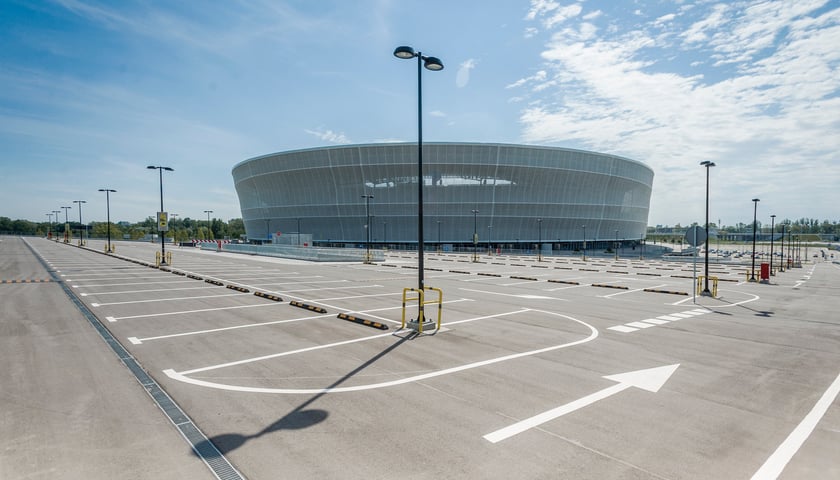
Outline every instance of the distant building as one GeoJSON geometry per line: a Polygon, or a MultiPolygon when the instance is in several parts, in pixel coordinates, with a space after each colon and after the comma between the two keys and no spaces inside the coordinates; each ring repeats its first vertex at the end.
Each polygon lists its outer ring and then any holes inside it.
{"type": "MultiPolygon", "coordinates": [[[[432,248],[436,244],[472,245],[474,229],[483,244],[535,244],[541,236],[543,243],[572,242],[621,239],[638,240],[645,236],[654,171],[643,163],[613,155],[563,148],[500,144],[452,143],[423,143],[424,222],[424,242],[432,248]]],[[[367,241],[366,199],[369,203],[372,243],[416,245],[418,221],[417,196],[417,144],[391,143],[317,148],[276,153],[249,159],[236,165],[232,172],[248,240],[265,240],[277,233],[293,235],[299,231],[312,235],[313,244],[359,244],[367,241]]]]}

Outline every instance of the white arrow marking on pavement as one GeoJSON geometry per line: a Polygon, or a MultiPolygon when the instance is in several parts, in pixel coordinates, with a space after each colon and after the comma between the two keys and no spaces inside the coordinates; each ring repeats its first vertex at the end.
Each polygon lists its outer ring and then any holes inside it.
{"type": "Polygon", "coordinates": [[[655,393],[661,388],[680,364],[675,364],[606,376],[602,377],[619,383],[569,403],[488,434],[483,437],[492,443],[496,443],[569,413],[570,413],[625,390],[631,387],[635,387],[655,393]]]}

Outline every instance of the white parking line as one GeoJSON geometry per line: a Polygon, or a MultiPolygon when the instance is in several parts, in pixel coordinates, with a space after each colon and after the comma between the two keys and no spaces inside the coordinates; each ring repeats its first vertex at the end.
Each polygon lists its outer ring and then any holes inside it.
{"type": "Polygon", "coordinates": [[[162,302],[167,301],[190,300],[194,299],[211,298],[235,296],[252,295],[248,293],[232,293],[228,294],[208,295],[189,297],[167,298],[163,298],[140,300],[119,302],[101,303],[91,303],[91,307],[96,307],[116,305],[120,305],[142,303],[162,302]]]}
{"type": "Polygon", "coordinates": [[[79,285],[73,285],[74,288],[81,288],[104,287],[120,286],[135,285],[148,285],[150,282],[156,285],[161,284],[188,283],[195,282],[195,280],[187,279],[189,280],[160,281],[155,281],[151,280],[148,282],[139,282],[121,283],[99,284],[87,285],[83,284],[79,285]]]}
{"type": "Polygon", "coordinates": [[[266,304],[247,305],[224,307],[201,309],[183,311],[167,312],[152,314],[137,315],[120,317],[105,317],[111,322],[115,322],[119,320],[123,320],[141,318],[145,318],[176,315],[196,313],[247,308],[270,307],[284,304],[280,303],[264,303],[266,304]]]}
{"type": "Polygon", "coordinates": [[[169,288],[134,290],[117,291],[101,292],[89,292],[79,294],[82,296],[97,296],[121,294],[130,294],[152,292],[189,290],[210,289],[218,289],[218,286],[209,284],[204,284],[206,285],[195,287],[169,288]]]}
{"type": "Polygon", "coordinates": [[[840,392],[840,373],[811,410],[753,476],[751,480],[774,480],[780,475],[790,460],[810,435],[840,392]]]}
{"type": "Polygon", "coordinates": [[[248,328],[297,322],[308,320],[323,318],[334,318],[331,313],[326,315],[321,315],[274,321],[233,326],[185,332],[173,334],[142,338],[132,337],[128,337],[129,341],[134,344],[139,344],[149,341],[196,335],[248,328]]]}
{"type": "Polygon", "coordinates": [[[622,291],[615,293],[610,294],[601,296],[603,298],[610,298],[614,296],[617,296],[629,293],[633,293],[635,292],[642,291],[646,288],[658,288],[666,285],[668,284],[662,284],[652,287],[645,287],[641,288],[622,291]]]}
{"type": "Polygon", "coordinates": [[[615,325],[617,326],[608,327],[609,330],[612,330],[624,333],[628,333],[633,332],[639,330],[636,328],[629,327],[622,325],[615,325]]]}
{"type": "Polygon", "coordinates": [[[562,317],[585,326],[590,330],[590,334],[585,338],[579,340],[538,349],[493,358],[404,378],[372,384],[341,387],[306,389],[292,388],[271,388],[240,386],[223,384],[190,378],[186,375],[280,357],[287,355],[363,341],[393,335],[390,333],[384,334],[298,350],[289,352],[284,352],[180,372],[168,368],[162,372],[172,379],[195,385],[231,391],[258,393],[303,394],[335,393],[360,391],[387,387],[405,384],[516,359],[566,348],[586,343],[598,337],[598,330],[582,321],[566,315],[540,310],[532,310],[562,317]]]}
{"type": "Polygon", "coordinates": [[[472,292],[490,294],[490,295],[520,298],[541,299],[551,300],[556,301],[570,301],[567,299],[558,298],[552,297],[546,297],[523,294],[509,294],[497,292],[488,291],[473,289],[460,288],[460,290],[468,291],[472,292]]]}

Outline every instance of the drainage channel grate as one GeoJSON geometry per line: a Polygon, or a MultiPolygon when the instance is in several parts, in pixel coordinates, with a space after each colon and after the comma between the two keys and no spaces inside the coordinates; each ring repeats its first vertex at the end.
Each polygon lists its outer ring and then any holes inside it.
{"type": "Polygon", "coordinates": [[[25,242],[41,263],[48,270],[54,281],[59,282],[66,294],[135,377],[159,407],[187,441],[196,453],[219,480],[244,480],[243,476],[238,472],[208,438],[198,428],[160,386],[140,365],[89,309],[85,306],[65,283],[61,282],[42,257],[29,243],[25,242]]]}

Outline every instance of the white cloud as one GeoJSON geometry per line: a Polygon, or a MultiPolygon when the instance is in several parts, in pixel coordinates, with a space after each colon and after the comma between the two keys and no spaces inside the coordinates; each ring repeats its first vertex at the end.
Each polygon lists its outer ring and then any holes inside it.
{"type": "Polygon", "coordinates": [[[528,20],[536,20],[542,17],[542,23],[545,29],[550,29],[555,25],[562,23],[571,18],[578,16],[582,10],[582,6],[576,3],[568,5],[562,6],[556,1],[546,0],[531,0],[531,8],[525,18],[528,20]]]}
{"type": "Polygon", "coordinates": [[[461,63],[456,75],[456,86],[459,88],[463,88],[468,84],[470,77],[470,71],[475,68],[477,62],[473,59],[469,59],[461,63]]]}
{"type": "Polygon", "coordinates": [[[542,15],[559,7],[559,5],[556,1],[548,0],[531,0],[531,8],[525,18],[528,20],[535,20],[538,16],[542,16],[542,15]]]}
{"type": "Polygon", "coordinates": [[[582,18],[587,21],[595,20],[603,15],[603,12],[600,10],[595,10],[595,11],[585,14],[582,18]]]}
{"type": "Polygon", "coordinates": [[[672,13],[671,14],[667,14],[659,17],[653,22],[656,24],[662,24],[673,21],[676,17],[676,15],[672,13]]]}
{"type": "Polygon", "coordinates": [[[305,129],[305,132],[318,138],[323,141],[331,143],[340,144],[348,144],[352,143],[350,139],[342,132],[341,133],[335,132],[331,130],[324,130],[320,128],[315,130],[305,129]]]}
{"type": "MultiPolygon", "coordinates": [[[[725,5],[714,5],[704,19],[687,27],[682,34],[686,46],[715,58],[719,64],[734,63],[738,67],[730,78],[711,78],[672,71],[658,63],[668,57],[649,53],[663,46],[652,33],[642,30],[619,30],[615,34],[585,35],[571,26],[555,34],[542,53],[546,68],[538,78],[527,76],[506,87],[543,86],[543,92],[533,87],[529,94],[536,99],[521,111],[522,139],[528,143],[552,143],[573,144],[644,160],[657,174],[652,207],[667,210],[694,208],[685,193],[696,180],[684,170],[708,158],[716,161],[725,178],[717,180],[722,191],[742,193],[745,197],[789,182],[791,170],[807,176],[814,196],[829,196],[836,177],[823,175],[836,165],[836,151],[840,150],[840,48],[840,12],[836,9],[813,18],[806,15],[823,2],[812,2],[804,6],[771,1],[737,12],[725,5]]],[[[708,63],[702,58],[691,63],[696,66],[708,63]]]]}
{"type": "Polygon", "coordinates": [[[725,23],[724,14],[731,8],[725,4],[719,4],[714,6],[708,17],[691,25],[689,29],[685,31],[682,35],[687,43],[691,43],[702,42],[708,39],[707,30],[715,30],[719,28],[725,23]]]}
{"type": "Polygon", "coordinates": [[[432,110],[434,111],[430,111],[429,114],[430,116],[442,118],[447,116],[446,113],[443,112],[439,110],[432,110]]]}
{"type": "Polygon", "coordinates": [[[577,4],[574,4],[558,8],[550,18],[546,19],[543,23],[544,27],[549,29],[553,27],[554,25],[562,23],[569,19],[577,16],[581,13],[582,9],[581,5],[577,4]]]}
{"type": "Polygon", "coordinates": [[[519,87],[527,83],[534,82],[542,82],[546,80],[547,76],[547,72],[545,70],[541,70],[531,76],[520,79],[513,83],[506,86],[507,89],[519,87]]]}

